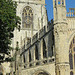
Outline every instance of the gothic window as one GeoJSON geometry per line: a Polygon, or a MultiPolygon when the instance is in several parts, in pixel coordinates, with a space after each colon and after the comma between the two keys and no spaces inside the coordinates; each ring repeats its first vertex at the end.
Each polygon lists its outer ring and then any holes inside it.
{"type": "Polygon", "coordinates": [[[70,45],[70,51],[69,56],[70,68],[70,75],[74,75],[75,65],[75,37],[74,37],[70,45]]]}
{"type": "Polygon", "coordinates": [[[30,28],[33,23],[33,12],[31,7],[27,6],[23,9],[22,18],[22,28],[30,28]]]}
{"type": "Polygon", "coordinates": [[[70,69],[73,69],[73,60],[72,53],[70,53],[69,56],[70,65],[70,69]]]}

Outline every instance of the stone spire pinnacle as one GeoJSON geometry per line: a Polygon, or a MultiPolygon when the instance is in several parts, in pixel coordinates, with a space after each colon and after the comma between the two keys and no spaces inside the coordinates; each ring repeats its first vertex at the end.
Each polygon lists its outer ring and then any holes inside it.
{"type": "Polygon", "coordinates": [[[61,21],[66,18],[66,7],[65,0],[53,0],[53,4],[54,16],[54,20],[60,20],[61,21]]]}

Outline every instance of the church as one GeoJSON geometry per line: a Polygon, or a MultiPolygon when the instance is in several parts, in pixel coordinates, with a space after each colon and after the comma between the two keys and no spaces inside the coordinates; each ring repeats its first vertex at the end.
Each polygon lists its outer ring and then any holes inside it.
{"type": "Polygon", "coordinates": [[[69,12],[66,11],[66,0],[53,0],[53,9],[54,19],[52,19],[49,23],[48,20],[47,11],[45,7],[45,0],[14,0],[12,1],[16,1],[18,6],[17,7],[16,11],[16,15],[20,17],[21,19],[20,32],[16,27],[15,29],[13,33],[14,33],[14,38],[12,38],[12,42],[11,47],[13,47],[13,50],[11,52],[11,58],[12,56],[15,60],[11,62],[2,63],[0,67],[0,75],[75,75],[75,8],[69,8],[69,12]],[[18,50],[15,49],[17,48],[18,50]]]}

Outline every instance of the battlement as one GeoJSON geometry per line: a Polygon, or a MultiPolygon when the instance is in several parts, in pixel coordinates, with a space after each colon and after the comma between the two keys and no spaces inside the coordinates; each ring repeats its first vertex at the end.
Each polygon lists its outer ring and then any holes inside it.
{"type": "Polygon", "coordinates": [[[69,8],[69,13],[68,11],[66,16],[71,18],[75,18],[75,8],[69,8]]]}
{"type": "Polygon", "coordinates": [[[65,0],[53,0],[53,6],[55,7],[60,6],[62,6],[60,5],[65,6],[65,0]]]}

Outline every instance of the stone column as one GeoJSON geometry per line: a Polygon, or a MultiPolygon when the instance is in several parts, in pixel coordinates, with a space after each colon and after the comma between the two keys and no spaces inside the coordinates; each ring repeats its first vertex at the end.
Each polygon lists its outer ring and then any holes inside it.
{"type": "Polygon", "coordinates": [[[56,55],[55,53],[56,61],[56,74],[59,75],[70,75],[70,71],[69,62],[69,48],[68,50],[69,46],[68,48],[67,37],[68,39],[67,32],[67,23],[65,22],[60,24],[58,21],[58,25],[57,23],[54,27],[55,32],[54,30],[55,40],[55,49],[56,53],[55,51],[56,55]],[[66,29],[65,30],[65,28],[66,28],[66,29]]]}
{"type": "Polygon", "coordinates": [[[33,25],[31,23],[31,43],[32,45],[32,41],[33,33],[33,25]]]}
{"type": "Polygon", "coordinates": [[[26,50],[27,38],[27,30],[25,33],[25,48],[26,50]]]}
{"type": "Polygon", "coordinates": [[[53,0],[53,6],[54,18],[54,23],[57,19],[57,14],[56,16],[57,12],[56,14],[57,11],[56,8],[58,1],[56,3],[55,0],[53,0]],[[55,4],[56,4],[56,5],[55,6],[55,4]]]}
{"type": "Polygon", "coordinates": [[[48,48],[46,48],[47,56],[47,63],[49,63],[49,59],[48,56],[49,58],[48,53],[48,48]]]}
{"type": "Polygon", "coordinates": [[[41,41],[41,50],[40,55],[41,53],[41,59],[43,59],[43,38],[41,41]]]}
{"type": "Polygon", "coordinates": [[[21,35],[20,42],[20,49],[21,47],[20,52],[21,54],[22,50],[22,37],[21,35]]]}
{"type": "Polygon", "coordinates": [[[64,1],[64,7],[65,5],[65,0],[64,1]]]}
{"type": "Polygon", "coordinates": [[[53,9],[55,6],[55,0],[53,0],[53,9]]]}
{"type": "Polygon", "coordinates": [[[21,60],[21,56],[19,59],[19,64],[18,71],[19,75],[23,75],[21,74],[22,70],[21,63],[22,65],[21,60]]]}
{"type": "Polygon", "coordinates": [[[41,29],[42,27],[42,4],[41,6],[41,29]]]}
{"type": "Polygon", "coordinates": [[[26,63],[24,64],[27,64],[27,69],[29,66],[29,50],[25,52],[26,58],[26,63]]]}
{"type": "Polygon", "coordinates": [[[31,65],[35,66],[35,62],[34,64],[35,58],[35,47],[34,45],[31,49],[31,57],[33,64],[31,65]]]}
{"type": "Polygon", "coordinates": [[[40,28],[39,17],[38,19],[38,39],[39,37],[39,32],[40,28]]]}
{"type": "Polygon", "coordinates": [[[36,58],[35,60],[35,45],[33,51],[34,54],[33,55],[34,65],[34,67],[36,63],[35,62],[36,58]]]}

